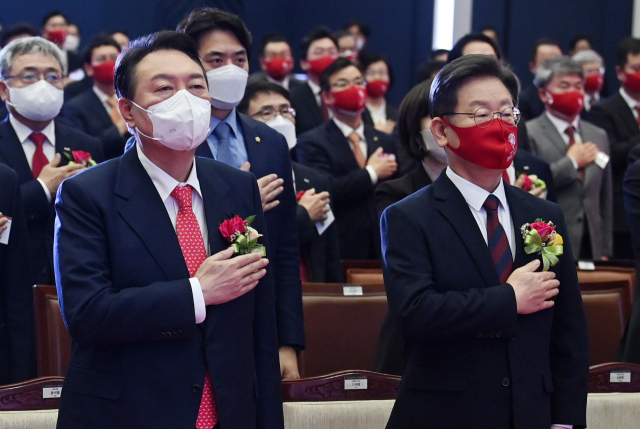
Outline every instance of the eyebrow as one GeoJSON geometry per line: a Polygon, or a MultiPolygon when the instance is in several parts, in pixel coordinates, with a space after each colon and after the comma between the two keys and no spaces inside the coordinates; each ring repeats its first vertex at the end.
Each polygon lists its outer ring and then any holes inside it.
{"type": "MultiPolygon", "coordinates": [[[[206,56],[221,56],[225,55],[225,53],[220,51],[212,51],[208,53],[207,52],[206,56]]],[[[244,49],[237,51],[231,55],[237,56],[240,55],[247,55],[247,51],[244,49]]]]}
{"type": "MultiPolygon", "coordinates": [[[[476,100],[471,102],[469,105],[472,106],[477,106],[484,107],[491,103],[488,101],[476,100]]],[[[499,102],[503,105],[508,104],[512,104],[514,100],[508,99],[503,99],[499,102]]]]}
{"type": "MultiPolygon", "coordinates": [[[[20,70],[20,72],[25,71],[38,71],[42,70],[37,67],[29,66],[28,67],[24,67],[24,68],[20,70]]],[[[51,71],[60,72],[60,70],[54,67],[48,67],[43,70],[47,71],[51,71]]]]}
{"type": "MultiPolygon", "coordinates": [[[[166,74],[163,73],[155,75],[151,78],[152,82],[154,80],[158,80],[162,79],[171,80],[176,78],[176,76],[174,75],[166,74]]],[[[204,79],[204,76],[200,73],[193,73],[189,75],[190,80],[191,79],[204,79]]]]}

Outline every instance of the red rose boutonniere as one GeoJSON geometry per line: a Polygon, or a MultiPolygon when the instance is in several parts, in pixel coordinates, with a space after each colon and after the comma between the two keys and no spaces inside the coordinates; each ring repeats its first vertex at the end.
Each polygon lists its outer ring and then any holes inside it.
{"type": "Polygon", "coordinates": [[[552,266],[556,265],[559,261],[559,257],[563,254],[563,237],[555,231],[556,227],[551,221],[545,222],[541,219],[537,219],[533,224],[526,223],[521,228],[521,232],[523,236],[525,247],[525,252],[528,254],[536,253],[541,255],[543,263],[543,271],[547,271],[552,266]]]}
{"type": "Polygon", "coordinates": [[[219,225],[219,230],[222,235],[231,245],[234,250],[234,255],[242,255],[252,253],[259,253],[266,257],[266,249],[263,245],[258,243],[258,238],[263,236],[259,232],[250,226],[255,219],[255,215],[249,217],[245,220],[236,215],[232,218],[226,220],[219,225]]]}
{"type": "Polygon", "coordinates": [[[91,154],[87,152],[83,151],[72,151],[71,154],[65,151],[65,155],[69,160],[69,165],[80,164],[88,168],[89,167],[96,165],[96,162],[91,158],[91,154]]]}

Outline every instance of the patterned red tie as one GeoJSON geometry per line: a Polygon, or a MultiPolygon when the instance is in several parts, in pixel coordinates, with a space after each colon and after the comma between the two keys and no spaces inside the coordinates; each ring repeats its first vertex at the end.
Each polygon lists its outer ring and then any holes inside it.
{"type": "MultiPolygon", "coordinates": [[[[575,139],[575,128],[571,125],[569,125],[565,131],[565,132],[569,137],[569,142],[568,147],[571,147],[576,142],[575,139]]],[[[584,182],[584,178],[585,174],[584,168],[579,168],[578,171],[581,178],[584,182]]]]}
{"type": "Polygon", "coordinates": [[[43,144],[47,139],[45,135],[41,133],[33,132],[29,137],[36,147],[32,160],[32,169],[33,177],[37,179],[39,176],[43,167],[49,163],[48,159],[44,153],[43,148],[43,144]]]}
{"type": "MultiPolygon", "coordinates": [[[[189,185],[182,187],[178,186],[172,191],[171,196],[175,199],[179,206],[176,225],[177,233],[181,249],[187,265],[190,277],[194,277],[198,269],[207,256],[201,230],[196,216],[192,208],[192,187],[189,185]]],[[[196,423],[196,429],[210,429],[214,427],[218,420],[217,412],[210,374],[207,372],[204,383],[202,399],[196,423]]]]}
{"type": "Polygon", "coordinates": [[[492,259],[497,271],[501,283],[505,284],[512,270],[513,264],[512,255],[507,236],[502,226],[499,221],[498,212],[499,201],[497,197],[493,195],[489,195],[483,205],[487,214],[487,236],[488,246],[492,259]]]}

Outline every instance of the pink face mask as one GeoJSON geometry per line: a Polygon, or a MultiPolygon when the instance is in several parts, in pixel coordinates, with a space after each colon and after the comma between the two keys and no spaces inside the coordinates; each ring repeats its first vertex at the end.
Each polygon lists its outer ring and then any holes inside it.
{"type": "Polygon", "coordinates": [[[562,114],[572,118],[576,117],[582,110],[584,103],[584,97],[582,93],[578,91],[571,91],[560,94],[548,93],[550,97],[549,106],[554,110],[562,114]]]}

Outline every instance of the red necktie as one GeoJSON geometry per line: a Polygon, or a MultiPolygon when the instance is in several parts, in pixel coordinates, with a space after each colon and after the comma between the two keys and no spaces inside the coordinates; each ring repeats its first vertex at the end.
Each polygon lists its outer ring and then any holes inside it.
{"type": "Polygon", "coordinates": [[[506,234],[502,226],[499,221],[498,213],[499,199],[495,196],[490,194],[483,205],[487,214],[487,237],[488,247],[493,261],[502,284],[506,283],[512,270],[513,264],[512,254],[506,234]]]}
{"type": "Polygon", "coordinates": [[[40,174],[43,167],[49,163],[48,159],[44,153],[43,148],[43,144],[47,139],[45,135],[41,133],[33,132],[29,137],[36,147],[32,160],[32,169],[33,177],[37,179],[40,174]]]}
{"type": "Polygon", "coordinates": [[[365,168],[366,164],[366,160],[361,148],[360,145],[361,138],[356,132],[352,132],[348,138],[353,146],[352,150],[355,158],[360,168],[365,168]]]}
{"type": "MultiPolygon", "coordinates": [[[[569,137],[569,142],[568,147],[571,147],[574,143],[575,145],[575,129],[573,126],[569,125],[565,131],[565,132],[569,137]]],[[[582,180],[584,181],[584,174],[585,176],[584,168],[579,168],[578,171],[582,180]]]]}
{"type": "MultiPolygon", "coordinates": [[[[178,238],[180,245],[190,276],[194,277],[198,269],[207,256],[201,230],[196,216],[192,208],[192,187],[188,185],[183,187],[178,186],[172,191],[171,196],[175,199],[179,206],[176,225],[178,238]]],[[[208,371],[205,378],[203,390],[203,394],[196,424],[196,429],[210,429],[214,427],[218,420],[214,394],[211,379],[208,371]]]]}

